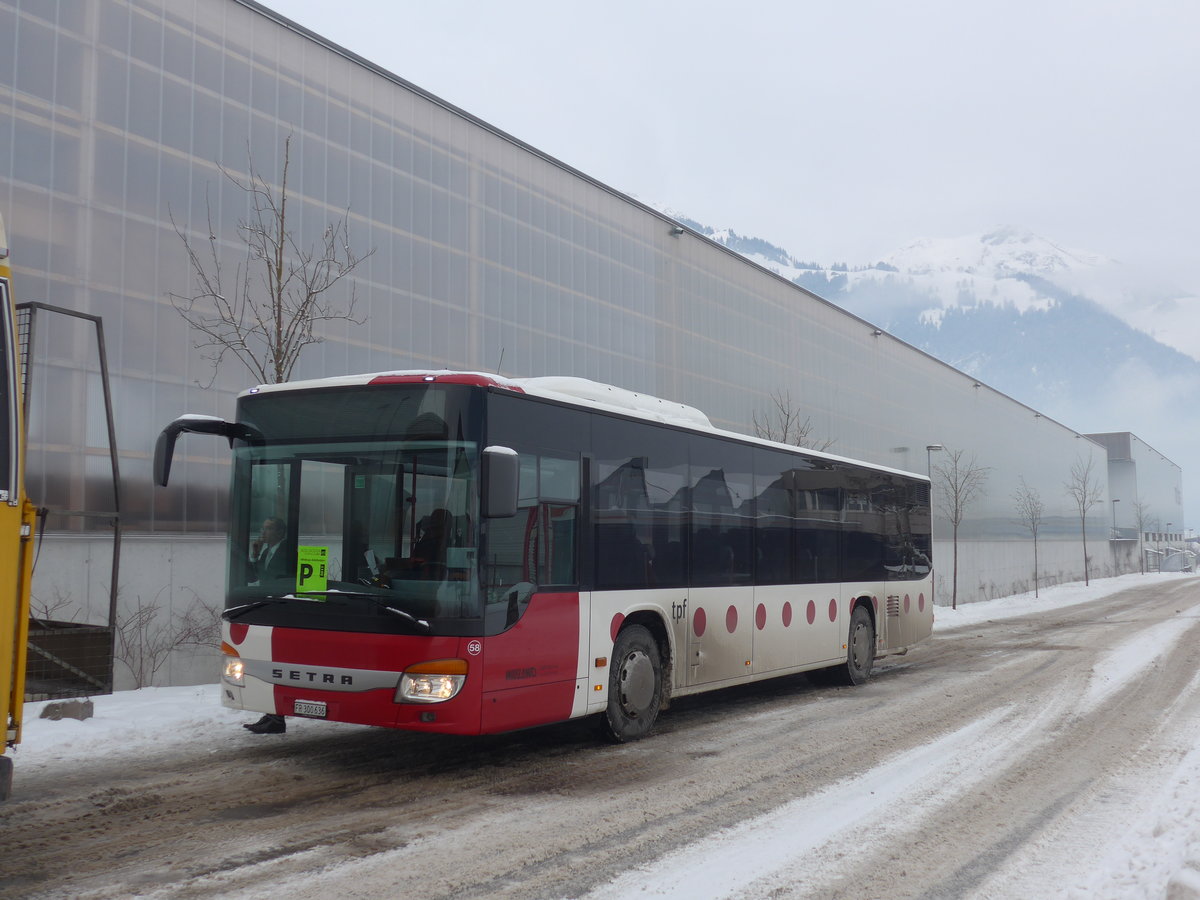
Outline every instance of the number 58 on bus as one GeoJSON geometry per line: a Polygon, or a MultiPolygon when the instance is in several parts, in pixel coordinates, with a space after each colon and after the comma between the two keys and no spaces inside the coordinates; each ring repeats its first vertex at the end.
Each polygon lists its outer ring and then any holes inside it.
{"type": "Polygon", "coordinates": [[[695,408],[577,378],[502,378],[477,373],[435,371],[382,373],[262,386],[241,393],[233,421],[189,414],[165,427],[155,450],[155,480],[166,486],[177,439],[186,432],[228,438],[233,454],[221,693],[227,707],[456,735],[495,733],[595,714],[610,739],[642,738],[674,697],[820,668],[848,684],[866,681],[878,656],[902,651],[930,634],[933,620],[929,480],[922,476],[718,430],[695,408]]]}

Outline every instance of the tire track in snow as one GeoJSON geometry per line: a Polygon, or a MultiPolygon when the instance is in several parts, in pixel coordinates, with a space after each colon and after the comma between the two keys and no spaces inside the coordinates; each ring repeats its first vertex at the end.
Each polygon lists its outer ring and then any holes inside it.
{"type": "Polygon", "coordinates": [[[836,865],[837,850],[853,835],[855,840],[865,840],[864,829],[888,831],[896,827],[885,824],[889,812],[902,806],[908,828],[916,818],[966,793],[982,780],[991,778],[1051,720],[1062,718],[1063,705],[1055,705],[1030,718],[1012,706],[996,709],[962,728],[901,754],[874,768],[785,805],[772,812],[717,833],[670,856],[642,866],[587,894],[590,900],[639,896],[672,898],[764,896],[777,875],[803,861],[803,874],[785,879],[793,889],[801,888],[803,882],[820,878],[824,860],[836,865]]]}
{"type": "Polygon", "coordinates": [[[1130,754],[1125,765],[1096,784],[1088,801],[1065,813],[1062,820],[1012,855],[1004,870],[980,884],[981,897],[1060,897],[1085,900],[1098,897],[1145,898],[1200,896],[1189,885],[1194,879],[1200,889],[1200,826],[1197,788],[1200,778],[1200,673],[1195,673],[1181,692],[1158,713],[1156,726],[1145,733],[1142,746],[1130,754]],[[1064,854],[1081,861],[1071,878],[1055,882],[1051,877],[1064,854]],[[1172,893],[1173,884],[1183,885],[1172,893]],[[1154,846],[1153,854],[1143,848],[1154,846]]]}
{"type": "Polygon", "coordinates": [[[1093,665],[1088,690],[1079,702],[1079,715],[1085,715],[1100,707],[1122,688],[1171,653],[1186,632],[1179,619],[1200,619],[1200,604],[1157,624],[1141,630],[1116,646],[1093,665]]]}

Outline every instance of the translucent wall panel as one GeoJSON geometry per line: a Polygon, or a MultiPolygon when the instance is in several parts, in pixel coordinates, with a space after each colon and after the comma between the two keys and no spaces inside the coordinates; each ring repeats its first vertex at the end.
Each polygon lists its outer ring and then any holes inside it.
{"type": "MultiPolygon", "coordinates": [[[[219,441],[185,437],[172,490],[152,491],[144,481],[155,430],[183,411],[227,415],[250,373],[230,358],[214,373],[171,304],[171,294],[189,296],[197,282],[171,220],[202,251],[212,235],[227,273],[246,262],[237,224],[248,211],[247,194],[223,173],[245,181],[250,161],[272,185],[281,177],[283,142],[291,135],[289,226],[303,246],[319,239],[327,224],[345,217],[355,252],[373,254],[354,274],[354,322],[330,322],[295,370],[298,377],[420,366],[589,377],[699,406],[724,428],[742,431],[784,391],[817,438],[839,453],[925,473],[931,444],[966,450],[989,469],[988,492],[971,511],[966,534],[1012,538],[1013,492],[1021,478],[1040,491],[1065,540],[1072,511],[1063,487],[1074,459],[1104,454],[1092,443],[695,234],[673,234],[675,223],[439,102],[393,75],[367,67],[235,0],[99,0],[88,4],[0,1],[0,82],[0,199],[13,241],[17,297],[62,302],[106,316],[118,401],[119,441],[129,486],[128,526],[157,531],[221,529],[228,451],[219,441]]],[[[32,468],[47,497],[82,498],[89,473],[77,460],[97,452],[88,434],[64,424],[59,406],[50,403],[34,425],[32,468]]],[[[70,391],[74,356],[50,346],[47,359],[70,391]]],[[[334,301],[349,308],[350,284],[334,301]]]]}

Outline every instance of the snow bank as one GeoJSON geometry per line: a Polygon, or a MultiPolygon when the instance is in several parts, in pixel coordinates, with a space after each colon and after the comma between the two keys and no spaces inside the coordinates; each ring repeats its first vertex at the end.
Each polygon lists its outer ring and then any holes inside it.
{"type": "Polygon", "coordinates": [[[939,606],[935,607],[935,632],[947,631],[988,621],[994,621],[1062,608],[1098,600],[1127,589],[1159,582],[1172,582],[1195,576],[1177,573],[1153,573],[1144,575],[1135,573],[1106,579],[1093,579],[1091,584],[1086,586],[1082,583],[1069,583],[1041,589],[1037,598],[1032,592],[991,600],[959,605],[957,610],[939,606]]]}
{"type": "Polygon", "coordinates": [[[170,754],[209,735],[227,736],[240,721],[251,721],[250,714],[227,709],[220,705],[218,685],[213,684],[182,687],[148,688],[93,697],[94,717],[81,721],[67,718],[56,720],[40,718],[42,711],[51,701],[25,704],[23,739],[13,755],[18,777],[96,757],[145,757],[170,754]]]}

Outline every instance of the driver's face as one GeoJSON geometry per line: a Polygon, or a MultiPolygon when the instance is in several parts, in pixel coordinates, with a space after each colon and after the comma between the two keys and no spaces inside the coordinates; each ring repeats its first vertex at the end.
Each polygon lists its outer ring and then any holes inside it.
{"type": "Polygon", "coordinates": [[[278,524],[273,521],[268,520],[263,523],[262,530],[262,539],[268,543],[276,543],[282,536],[278,524]]]}

